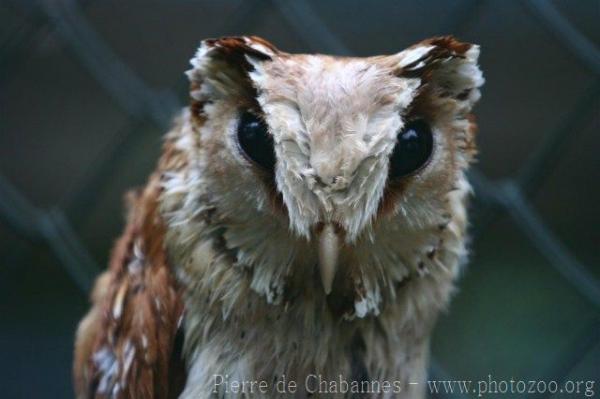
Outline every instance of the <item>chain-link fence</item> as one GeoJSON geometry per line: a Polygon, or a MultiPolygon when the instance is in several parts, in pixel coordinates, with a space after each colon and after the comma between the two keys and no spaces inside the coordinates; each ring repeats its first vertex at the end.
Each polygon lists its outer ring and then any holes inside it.
{"type": "MultiPolygon", "coordinates": [[[[119,107],[127,114],[128,121],[97,157],[90,162],[84,175],[56,206],[40,209],[0,174],[0,218],[12,231],[39,246],[48,246],[78,289],[87,294],[101,267],[78,235],[78,222],[96,206],[96,200],[117,171],[118,160],[127,156],[133,145],[150,123],[165,132],[176,109],[180,108],[179,99],[185,98],[185,84],[174,90],[157,90],[151,87],[126,63],[121,59],[87,18],[85,12],[91,1],[56,0],[33,2],[8,2],[4,6],[24,16],[23,23],[16,26],[5,35],[0,48],[2,81],[6,81],[19,67],[20,55],[49,34],[58,39],[119,107]]],[[[519,6],[532,22],[544,26],[549,38],[560,43],[564,52],[590,72],[594,77],[560,122],[547,132],[514,176],[494,181],[475,169],[469,176],[475,190],[472,229],[474,240],[485,233],[493,221],[502,215],[509,216],[514,228],[522,233],[545,259],[564,279],[564,284],[569,285],[597,309],[600,305],[600,286],[589,266],[582,263],[548,227],[530,200],[548,177],[562,150],[598,112],[598,98],[600,91],[600,53],[596,45],[568,21],[551,2],[540,0],[522,1],[519,6]]],[[[276,12],[290,31],[301,40],[306,51],[316,51],[344,55],[353,55],[352,45],[343,41],[322,19],[311,3],[306,1],[256,1],[240,2],[231,15],[227,16],[221,31],[247,32],[257,20],[252,16],[266,11],[276,12]]],[[[561,381],[570,371],[598,342],[600,327],[597,318],[559,359],[537,375],[541,379],[561,381]]],[[[487,5],[481,0],[459,2],[440,25],[440,30],[460,36],[462,29],[477,18],[487,5]]],[[[452,373],[435,361],[435,352],[430,373],[438,379],[451,379],[452,373]]]]}

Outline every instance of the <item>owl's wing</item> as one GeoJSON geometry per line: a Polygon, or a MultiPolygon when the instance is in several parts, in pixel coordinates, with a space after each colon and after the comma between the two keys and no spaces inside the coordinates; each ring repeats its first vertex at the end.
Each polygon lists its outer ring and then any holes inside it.
{"type": "Polygon", "coordinates": [[[80,324],[77,333],[75,349],[74,370],[75,387],[77,398],[152,398],[159,399],[176,398],[182,390],[186,377],[181,353],[182,337],[180,330],[183,308],[180,292],[168,263],[164,246],[164,227],[158,214],[159,179],[153,176],[144,191],[130,195],[130,210],[126,229],[114,248],[109,269],[98,278],[92,295],[93,307],[80,324]]]}

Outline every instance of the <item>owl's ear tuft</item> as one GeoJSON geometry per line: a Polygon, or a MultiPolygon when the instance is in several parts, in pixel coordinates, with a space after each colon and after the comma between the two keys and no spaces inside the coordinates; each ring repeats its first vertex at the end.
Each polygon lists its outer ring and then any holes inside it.
{"type": "Polygon", "coordinates": [[[426,92],[428,96],[434,96],[440,99],[454,100],[461,110],[468,111],[479,98],[480,94],[478,88],[485,82],[478,64],[479,46],[473,44],[460,42],[450,35],[428,39],[408,48],[396,55],[396,75],[407,78],[417,78],[421,79],[422,92],[426,92]]]}
{"type": "Polygon", "coordinates": [[[256,97],[255,90],[249,77],[249,73],[253,72],[260,63],[270,60],[279,52],[273,45],[261,38],[253,36],[242,36],[238,37],[224,37],[216,39],[209,39],[203,40],[196,54],[190,61],[192,68],[186,72],[191,84],[190,94],[193,101],[199,101],[204,102],[220,98],[233,96],[239,99],[256,97]]]}

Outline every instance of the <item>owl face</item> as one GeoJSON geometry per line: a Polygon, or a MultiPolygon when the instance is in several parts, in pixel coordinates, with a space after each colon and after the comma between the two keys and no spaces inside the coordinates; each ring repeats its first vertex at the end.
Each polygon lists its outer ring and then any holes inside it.
{"type": "MultiPolygon", "coordinates": [[[[276,231],[317,254],[326,291],[330,290],[341,251],[361,247],[378,240],[391,228],[415,231],[448,222],[448,193],[455,189],[474,153],[473,135],[474,127],[468,116],[483,80],[477,66],[478,46],[460,43],[449,37],[428,40],[394,55],[363,58],[347,58],[318,55],[293,55],[282,52],[255,36],[204,41],[192,63],[193,69],[188,72],[191,81],[192,115],[197,132],[196,157],[203,184],[211,187],[206,193],[217,206],[220,220],[229,230],[231,247],[244,248],[241,230],[265,228],[276,231]]],[[[248,262],[260,262],[260,256],[248,254],[248,262]]]]}

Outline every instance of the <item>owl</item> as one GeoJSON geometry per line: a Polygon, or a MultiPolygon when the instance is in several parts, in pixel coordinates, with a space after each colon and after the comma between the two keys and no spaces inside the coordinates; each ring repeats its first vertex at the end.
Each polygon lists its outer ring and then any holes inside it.
{"type": "Polygon", "coordinates": [[[183,110],[165,138],[161,158],[144,188],[128,195],[129,209],[125,231],[114,247],[109,269],[98,278],[93,293],[91,310],[81,322],[76,335],[74,375],[77,398],[180,398],[184,399],[258,397],[381,397],[420,398],[424,396],[429,339],[438,314],[448,303],[466,254],[466,203],[470,190],[465,174],[476,153],[474,119],[470,114],[484,80],[478,65],[479,47],[447,36],[428,39],[395,54],[360,58],[285,53],[259,37],[232,37],[204,40],[190,63],[190,105],[183,110]]]}

